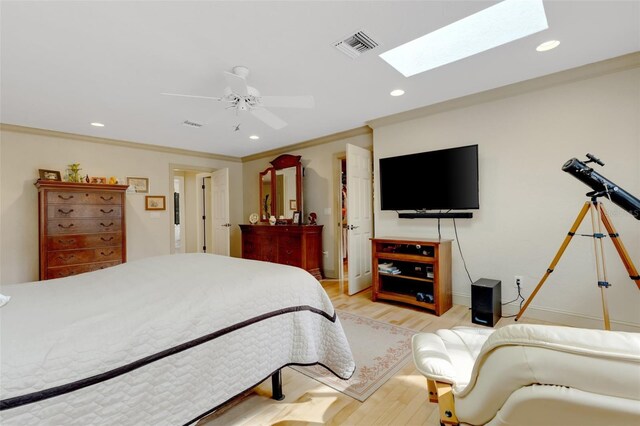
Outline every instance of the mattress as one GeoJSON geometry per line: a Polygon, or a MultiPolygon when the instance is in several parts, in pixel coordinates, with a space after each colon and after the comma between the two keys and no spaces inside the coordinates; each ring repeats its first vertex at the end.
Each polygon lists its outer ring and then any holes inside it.
{"type": "Polygon", "coordinates": [[[190,423],[241,393],[253,387],[284,366],[321,364],[343,380],[352,376],[355,366],[350,348],[330,300],[317,280],[302,269],[270,263],[205,254],[187,254],[149,258],[82,275],[49,281],[1,286],[2,293],[11,296],[11,301],[0,309],[0,421],[3,425],[60,424],[176,425],[190,423]]]}

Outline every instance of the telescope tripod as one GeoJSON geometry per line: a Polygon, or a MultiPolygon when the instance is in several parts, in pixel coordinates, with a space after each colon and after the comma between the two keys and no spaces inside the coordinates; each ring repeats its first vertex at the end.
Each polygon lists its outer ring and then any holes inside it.
{"type": "Polygon", "coordinates": [[[597,197],[605,194],[600,193],[590,193],[589,195],[593,195],[590,201],[586,201],[573,224],[568,234],[546,272],[516,317],[516,321],[520,319],[526,309],[546,280],[553,271],[586,215],[589,210],[591,214],[593,234],[585,235],[593,238],[596,262],[596,267],[598,283],[597,283],[601,290],[602,305],[605,329],[610,331],[610,323],[605,291],[610,285],[606,277],[605,257],[603,248],[603,240],[606,236],[602,231],[602,225],[606,229],[610,238],[631,278],[640,290],[640,276],[629,256],[602,203],[597,201],[597,197]]]}

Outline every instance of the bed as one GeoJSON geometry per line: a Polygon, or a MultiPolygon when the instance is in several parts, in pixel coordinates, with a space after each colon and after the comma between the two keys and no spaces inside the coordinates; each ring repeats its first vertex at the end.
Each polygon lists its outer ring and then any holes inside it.
{"type": "Polygon", "coordinates": [[[155,424],[191,424],[235,397],[278,373],[283,366],[321,364],[340,378],[347,379],[354,373],[355,365],[348,343],[330,300],[317,280],[302,269],[276,264],[205,254],[189,254],[149,258],[82,275],[49,281],[1,286],[1,293],[12,297],[0,310],[0,423],[4,425],[53,424],[155,424]]]}

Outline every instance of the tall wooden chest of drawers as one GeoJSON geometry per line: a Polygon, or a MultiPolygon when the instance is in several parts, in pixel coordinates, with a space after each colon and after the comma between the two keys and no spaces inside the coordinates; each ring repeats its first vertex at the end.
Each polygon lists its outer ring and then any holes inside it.
{"type": "Polygon", "coordinates": [[[242,257],[246,259],[259,260],[296,266],[308,271],[318,280],[322,279],[322,233],[323,225],[247,225],[241,224],[242,238],[242,257]]]}
{"type": "Polygon", "coordinates": [[[40,280],[59,278],[105,268],[126,262],[125,199],[126,185],[88,184],[38,180],[35,185],[38,189],[39,213],[40,280]]]}

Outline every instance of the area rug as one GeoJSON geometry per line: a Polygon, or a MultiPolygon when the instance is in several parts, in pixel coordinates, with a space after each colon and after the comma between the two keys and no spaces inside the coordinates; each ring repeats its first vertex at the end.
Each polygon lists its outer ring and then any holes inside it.
{"type": "Polygon", "coordinates": [[[356,364],[356,370],[351,379],[345,381],[338,378],[321,366],[300,367],[298,366],[290,367],[304,374],[343,393],[363,402],[388,380],[409,362],[411,358],[411,338],[417,331],[378,321],[343,311],[336,311],[343,327],[351,348],[356,364]]]}

